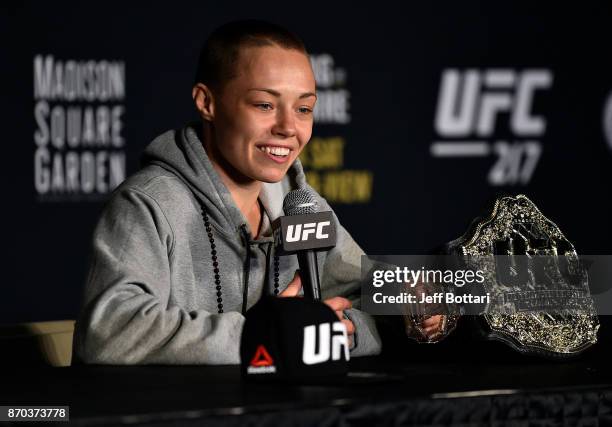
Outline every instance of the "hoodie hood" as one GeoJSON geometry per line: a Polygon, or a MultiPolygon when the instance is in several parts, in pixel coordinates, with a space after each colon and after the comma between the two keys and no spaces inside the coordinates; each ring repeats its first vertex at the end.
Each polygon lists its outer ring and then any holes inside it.
{"type": "MultiPolygon", "coordinates": [[[[244,224],[248,227],[248,222],[235,203],[229,191],[212,165],[197,131],[199,123],[193,123],[183,128],[166,132],[159,136],[148,145],[143,153],[141,160],[141,166],[156,165],[174,174],[190,188],[197,199],[206,207],[210,219],[222,229],[235,231],[244,224]]],[[[278,183],[263,183],[259,198],[271,223],[283,214],[282,203],[286,194],[293,189],[301,188],[306,185],[305,176],[300,162],[298,158],[289,169],[285,177],[278,183]]]]}

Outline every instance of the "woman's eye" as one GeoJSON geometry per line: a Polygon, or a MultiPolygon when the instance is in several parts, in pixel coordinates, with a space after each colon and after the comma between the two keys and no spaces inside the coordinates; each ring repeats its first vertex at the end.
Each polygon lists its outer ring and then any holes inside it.
{"type": "Polygon", "coordinates": [[[254,105],[259,109],[267,111],[272,109],[272,104],[268,103],[258,103],[254,105]]]}
{"type": "Polygon", "coordinates": [[[299,107],[298,110],[300,113],[305,114],[310,114],[314,111],[311,108],[307,107],[299,107]]]}

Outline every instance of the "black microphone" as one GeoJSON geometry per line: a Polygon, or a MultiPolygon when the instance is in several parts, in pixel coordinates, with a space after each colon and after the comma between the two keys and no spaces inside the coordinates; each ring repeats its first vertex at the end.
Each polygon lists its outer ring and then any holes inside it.
{"type": "Polygon", "coordinates": [[[316,251],[330,248],[335,246],[336,240],[335,222],[331,211],[318,212],[319,206],[316,196],[310,190],[302,188],[289,192],[286,196],[283,203],[283,209],[286,216],[278,218],[275,222],[274,226],[277,244],[280,248],[281,255],[295,253],[298,259],[301,280],[305,298],[312,301],[321,301],[320,279],[317,260],[316,251]]]}
{"type": "MultiPolygon", "coordinates": [[[[300,275],[305,298],[314,301],[321,301],[320,279],[316,254],[313,249],[303,249],[296,252],[300,269],[300,275]]],[[[299,189],[289,192],[286,196],[283,203],[283,212],[288,216],[313,214],[317,213],[319,208],[317,200],[311,192],[305,189],[299,189]]]]}

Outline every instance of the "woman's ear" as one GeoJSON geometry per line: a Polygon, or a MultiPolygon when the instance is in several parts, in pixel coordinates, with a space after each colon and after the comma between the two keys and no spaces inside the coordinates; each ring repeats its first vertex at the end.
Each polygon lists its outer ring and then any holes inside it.
{"type": "Polygon", "coordinates": [[[213,97],[212,92],[209,87],[202,83],[197,83],[192,90],[192,97],[194,101],[196,108],[203,119],[207,121],[214,121],[214,101],[213,97]]]}

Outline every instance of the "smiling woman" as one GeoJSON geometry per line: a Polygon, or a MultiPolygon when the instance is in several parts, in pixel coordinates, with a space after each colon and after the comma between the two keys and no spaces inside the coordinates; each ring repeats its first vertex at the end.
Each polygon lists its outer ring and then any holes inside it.
{"type": "MultiPolygon", "coordinates": [[[[203,47],[192,95],[202,122],[162,134],[145,149],[143,168],[120,185],[101,217],[94,235],[92,265],[85,293],[85,306],[75,331],[75,360],[91,363],[142,363],[215,364],[239,363],[240,336],[247,311],[265,294],[283,297],[297,297],[301,287],[296,255],[278,257],[270,224],[283,214],[283,199],[290,190],[305,189],[314,193],[322,210],[333,210],[307,183],[298,155],[311,138],[316,94],[315,80],[307,52],[299,38],[279,26],[259,21],[241,21],[224,25],[213,33],[203,47]]],[[[359,301],[361,249],[332,213],[338,231],[336,248],[320,253],[321,290],[351,339],[353,356],[379,353],[381,344],[372,318],[352,306],[359,301]]]]}
{"type": "Polygon", "coordinates": [[[221,87],[198,82],[192,90],[196,106],[203,120],[203,138],[206,150],[213,164],[225,179],[231,190],[238,182],[243,189],[245,182],[249,183],[249,191],[243,191],[235,195],[254,205],[262,182],[276,182],[284,177],[288,169],[311,137],[313,122],[313,111],[316,99],[314,75],[307,56],[304,52],[273,45],[249,47],[241,50],[236,60],[236,77],[224,83],[221,87]],[[228,162],[234,168],[223,168],[228,162]]]}

